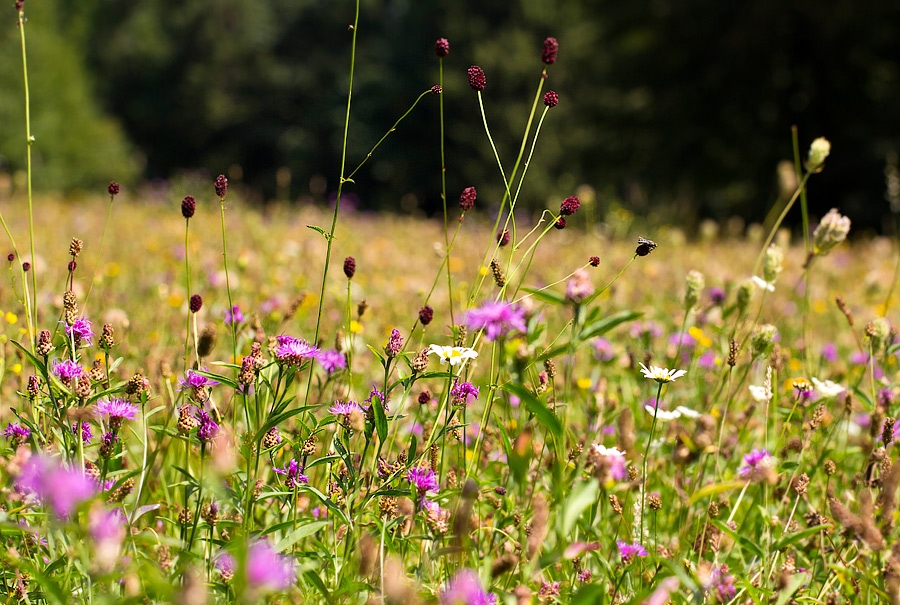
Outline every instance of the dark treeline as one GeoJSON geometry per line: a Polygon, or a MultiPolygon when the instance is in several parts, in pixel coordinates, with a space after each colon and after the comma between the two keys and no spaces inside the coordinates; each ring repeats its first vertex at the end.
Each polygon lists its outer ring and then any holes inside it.
{"type": "MultiPolygon", "coordinates": [[[[828,136],[834,149],[825,171],[810,182],[813,215],[836,206],[862,224],[880,228],[890,211],[884,195],[885,158],[900,147],[900,117],[895,109],[900,93],[900,4],[889,1],[805,1],[732,3],[707,0],[591,1],[423,2],[419,0],[363,0],[347,162],[351,168],[439,74],[433,41],[446,36],[452,48],[443,65],[449,196],[454,200],[464,186],[475,185],[484,204],[498,201],[503,188],[481,122],[476,96],[466,85],[466,68],[476,63],[486,71],[485,110],[506,169],[511,169],[541,72],[540,49],[546,35],[559,39],[558,62],[550,67],[544,90],[557,90],[561,100],[545,120],[521,204],[536,208],[554,204],[584,183],[596,189],[599,201],[620,200],[640,213],[652,208],[689,223],[706,216],[762,219],[778,196],[777,163],[792,156],[790,126],[798,125],[803,153],[813,137],[828,136]]],[[[123,181],[174,177],[186,170],[227,173],[257,199],[323,197],[336,188],[348,80],[353,3],[317,0],[195,0],[177,4],[164,0],[26,0],[33,102],[40,185],[58,189],[96,187],[113,178],[123,181]]],[[[368,208],[436,211],[440,206],[438,98],[428,95],[357,175],[352,190],[368,208]]],[[[12,172],[22,168],[24,155],[19,40],[11,10],[0,39],[0,151],[12,172]]]]}

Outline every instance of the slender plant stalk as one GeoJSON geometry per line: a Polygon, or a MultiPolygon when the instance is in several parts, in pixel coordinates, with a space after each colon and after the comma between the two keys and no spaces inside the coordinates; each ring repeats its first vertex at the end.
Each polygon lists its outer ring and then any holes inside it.
{"type": "Polygon", "coordinates": [[[641,486],[641,518],[639,538],[639,542],[643,543],[644,534],[643,529],[644,525],[646,494],[646,482],[649,451],[653,439],[653,435],[657,421],[661,392],[663,384],[660,382],[658,386],[658,390],[656,398],[656,402],[653,419],[642,463],[641,486]]]}
{"type": "Polygon", "coordinates": [[[86,315],[87,306],[99,267],[102,260],[102,250],[106,231],[108,226],[115,195],[110,193],[110,200],[98,248],[97,260],[86,297],[83,307],[86,315]]]}
{"type": "MultiPolygon", "coordinates": [[[[317,315],[314,343],[318,342],[319,338],[328,273],[333,241],[337,223],[343,186],[346,181],[344,176],[346,165],[347,147],[353,88],[353,80],[355,67],[356,45],[358,29],[360,2],[356,0],[354,20],[352,28],[351,60],[345,119],[343,131],[342,152],[340,176],[331,227],[327,237],[326,252],[317,315]]],[[[313,374],[311,365],[308,380],[304,401],[304,405],[308,404],[313,374]]]]}
{"type": "MultiPolygon", "coordinates": [[[[451,320],[451,325],[456,325],[454,314],[452,282],[451,284],[450,253],[451,249],[449,235],[446,177],[445,143],[444,108],[442,92],[439,99],[440,146],[441,164],[441,179],[442,189],[441,195],[443,211],[445,242],[448,291],[448,301],[451,320]]],[[[439,57],[439,85],[443,91],[443,57],[439,57]]],[[[459,229],[457,226],[457,234],[459,229]]]]}
{"type": "Polygon", "coordinates": [[[237,334],[237,323],[234,317],[234,308],[231,291],[227,259],[226,233],[225,222],[225,196],[220,197],[221,217],[221,224],[223,248],[223,261],[226,280],[226,288],[229,306],[228,312],[231,318],[232,346],[232,363],[237,364],[237,334]]]}

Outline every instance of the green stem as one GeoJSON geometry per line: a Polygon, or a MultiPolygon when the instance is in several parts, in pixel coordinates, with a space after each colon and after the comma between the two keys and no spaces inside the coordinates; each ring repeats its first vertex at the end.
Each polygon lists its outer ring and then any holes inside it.
{"type": "Polygon", "coordinates": [[[98,269],[102,260],[102,249],[105,237],[105,234],[108,226],[115,195],[110,194],[110,201],[100,240],[98,249],[97,262],[91,280],[88,292],[85,298],[84,307],[86,313],[87,306],[93,287],[98,269]]]}
{"type": "MultiPolygon", "coordinates": [[[[447,204],[446,171],[445,150],[444,111],[443,94],[441,94],[439,100],[440,142],[441,167],[442,199],[444,225],[445,245],[447,252],[447,269],[448,299],[451,321],[451,325],[456,325],[454,316],[453,299],[449,258],[450,250],[447,204]]],[[[443,58],[439,58],[439,85],[443,90],[443,58]]],[[[459,229],[458,225],[457,234],[459,229]]]]}
{"type": "MultiPolygon", "coordinates": [[[[31,303],[32,307],[30,313],[32,320],[36,321],[37,314],[36,309],[36,268],[35,264],[34,231],[32,190],[32,149],[34,138],[31,133],[30,112],[30,97],[26,54],[24,10],[19,10],[19,18],[18,23],[20,34],[24,82],[26,131],[27,153],[27,191],[29,218],[30,252],[31,258],[31,274],[32,290],[34,297],[31,303]]],[[[32,352],[34,346],[33,329],[32,327],[32,352]]],[[[26,304],[28,301],[28,295],[27,290],[25,294],[26,304]]],[[[25,286],[25,278],[23,270],[23,289],[25,286]]]]}
{"type": "Polygon", "coordinates": [[[641,490],[641,520],[639,538],[638,542],[643,543],[644,535],[643,529],[644,525],[646,493],[646,484],[647,470],[649,451],[652,443],[654,430],[657,423],[658,412],[660,404],[660,397],[663,384],[661,381],[658,386],[653,419],[642,463],[641,490]]]}
{"type": "Polygon", "coordinates": [[[237,326],[234,316],[234,307],[231,293],[228,267],[227,260],[226,234],[225,225],[225,196],[220,197],[221,217],[221,223],[223,247],[223,261],[226,280],[226,288],[229,306],[228,312],[231,319],[232,345],[232,358],[231,363],[236,364],[237,360],[236,334],[237,326]]]}
{"type": "MultiPolygon", "coordinates": [[[[189,255],[189,227],[190,219],[185,218],[185,269],[187,294],[189,300],[191,294],[190,274],[189,255]]],[[[191,313],[189,309],[187,320],[185,343],[184,352],[184,372],[187,373],[188,366],[189,346],[191,331],[191,313]]]]}

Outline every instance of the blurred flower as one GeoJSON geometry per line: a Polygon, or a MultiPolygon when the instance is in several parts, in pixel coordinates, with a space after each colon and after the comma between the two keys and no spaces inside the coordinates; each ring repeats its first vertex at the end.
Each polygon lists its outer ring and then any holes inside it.
{"type": "Polygon", "coordinates": [[[752,279],[753,283],[757,285],[761,289],[766,290],[773,293],[775,289],[773,284],[764,280],[758,276],[754,276],[750,279],[752,279]]]}
{"type": "Polygon", "coordinates": [[[346,368],[346,358],[344,354],[336,350],[325,350],[318,353],[317,360],[321,367],[329,374],[334,372],[337,370],[346,368]]]}
{"type": "Polygon", "coordinates": [[[763,403],[771,400],[773,395],[770,388],[769,388],[764,385],[750,385],[749,388],[752,398],[757,402],[763,403]]]}
{"type": "Polygon", "coordinates": [[[837,361],[838,355],[837,346],[833,343],[827,343],[822,346],[820,353],[824,360],[830,363],[837,361]]]}
{"type": "Polygon", "coordinates": [[[821,171],[825,161],[830,154],[831,144],[825,137],[819,137],[812,142],[809,149],[806,165],[808,171],[813,172],[821,171]]]}
{"type": "Polygon", "coordinates": [[[628,333],[634,338],[655,338],[662,335],[662,330],[656,322],[652,321],[647,321],[643,322],[637,322],[633,323],[628,333]]]}
{"type": "Polygon", "coordinates": [[[578,268],[574,273],[571,279],[567,281],[566,288],[566,295],[568,299],[576,303],[579,303],[594,293],[594,288],[589,274],[587,270],[583,268],[578,268]]]}
{"type": "Polygon", "coordinates": [[[771,468],[773,464],[773,460],[769,453],[764,449],[754,449],[749,453],[744,456],[745,465],[738,470],[741,477],[748,477],[762,470],[771,468]]]}
{"type": "Polygon", "coordinates": [[[679,406],[674,410],[682,415],[682,416],[694,419],[701,417],[702,415],[701,413],[694,410],[685,406],[679,406]]]}
{"type": "Polygon", "coordinates": [[[308,484],[308,477],[303,474],[303,466],[299,465],[295,459],[291,459],[290,462],[285,464],[284,468],[273,467],[274,472],[285,476],[283,481],[286,487],[293,489],[301,484],[308,484]]]}
{"type": "Polygon", "coordinates": [[[225,325],[238,324],[244,321],[244,316],[239,306],[235,304],[230,310],[226,310],[224,323],[225,325]]]}
{"type": "Polygon", "coordinates": [[[92,563],[101,570],[110,570],[120,560],[122,543],[126,534],[124,519],[119,508],[108,510],[98,504],[90,512],[88,520],[89,532],[95,543],[93,554],[92,563]]]}
{"type": "Polygon", "coordinates": [[[710,302],[714,305],[720,305],[725,302],[726,298],[726,294],[724,289],[718,286],[710,287],[707,292],[710,302]]]}
{"type": "Polygon", "coordinates": [[[822,381],[812,376],[811,381],[815,388],[822,397],[835,397],[847,391],[844,387],[829,380],[822,381]]]}
{"type": "Polygon", "coordinates": [[[723,564],[719,567],[714,569],[711,576],[710,582],[707,588],[710,594],[717,602],[722,604],[731,602],[737,596],[737,590],[734,584],[734,577],[730,575],[728,566],[723,564]]]}
{"type": "Polygon", "coordinates": [[[625,563],[629,563],[634,557],[644,557],[648,556],[648,553],[644,547],[639,543],[630,544],[620,540],[616,544],[622,559],[625,563]]]}
{"type": "Polygon", "coordinates": [[[763,277],[764,281],[770,284],[774,284],[783,268],[784,256],[782,248],[775,244],[771,244],[765,251],[763,266],[763,277]]]}
{"type": "Polygon", "coordinates": [[[687,310],[691,309],[699,301],[700,295],[705,285],[705,277],[700,271],[692,270],[686,275],[686,287],[684,299],[684,305],[687,310]]]}
{"type": "Polygon", "coordinates": [[[616,356],[611,342],[603,338],[596,338],[593,343],[594,352],[594,356],[598,361],[605,362],[612,361],[616,356]]]}
{"type": "Polygon", "coordinates": [[[813,253],[817,255],[825,255],[836,246],[845,240],[850,229],[851,224],[850,219],[838,213],[837,209],[833,208],[821,219],[812,236],[813,253]]]}
{"type": "Polygon", "coordinates": [[[252,543],[247,551],[246,570],[246,580],[251,587],[275,590],[283,590],[289,587],[294,581],[294,567],[292,559],[279,555],[267,541],[262,540],[252,543]]]}
{"type": "Polygon", "coordinates": [[[541,59],[544,64],[552,64],[556,61],[558,49],[558,43],[556,37],[549,37],[544,40],[541,59]]]}
{"type": "Polygon", "coordinates": [[[645,405],[644,408],[651,416],[655,415],[658,420],[668,421],[676,419],[681,417],[681,412],[677,410],[671,411],[661,409],[657,406],[645,405]]]}
{"type": "Polygon", "coordinates": [[[485,329],[485,340],[491,341],[513,330],[524,333],[528,330],[524,320],[525,309],[502,301],[487,302],[479,308],[470,309],[467,313],[466,318],[468,327],[472,329],[485,329]]]}
{"type": "Polygon", "coordinates": [[[482,589],[481,584],[475,571],[468,569],[461,569],[454,575],[440,595],[440,605],[489,605],[497,602],[497,596],[482,589]]]}
{"type": "Polygon", "coordinates": [[[455,366],[461,363],[465,363],[469,359],[473,359],[477,358],[478,354],[474,349],[463,347],[444,346],[433,344],[429,346],[429,354],[436,354],[440,359],[442,364],[447,362],[451,366],[455,366]]]}
{"type": "Polygon", "coordinates": [[[618,480],[624,479],[627,475],[627,465],[624,452],[620,451],[615,447],[608,448],[599,444],[593,444],[591,447],[591,453],[589,460],[593,463],[595,467],[602,467],[608,470],[609,474],[613,479],[618,480]]]}
{"type": "Polygon", "coordinates": [[[7,428],[2,433],[10,443],[14,449],[15,449],[29,438],[30,434],[30,429],[21,426],[17,423],[9,423],[7,428]]]}
{"type": "Polygon", "coordinates": [[[31,457],[22,470],[16,482],[18,486],[37,495],[41,500],[50,505],[56,516],[63,518],[69,516],[77,504],[90,498],[94,493],[97,485],[80,470],[62,467],[53,459],[40,454],[31,457]]]}
{"type": "Polygon", "coordinates": [[[548,599],[553,596],[560,596],[560,588],[561,582],[557,581],[555,582],[543,581],[538,593],[539,598],[544,599],[548,599]]]}
{"type": "Polygon", "coordinates": [[[648,369],[643,363],[639,363],[641,371],[645,378],[657,381],[660,384],[674,381],[687,373],[685,370],[667,369],[651,365],[648,369]]]}

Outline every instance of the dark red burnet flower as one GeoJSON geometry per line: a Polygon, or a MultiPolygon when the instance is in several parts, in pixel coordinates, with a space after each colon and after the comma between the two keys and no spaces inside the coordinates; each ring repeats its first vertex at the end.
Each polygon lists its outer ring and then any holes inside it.
{"type": "Polygon", "coordinates": [[[463,190],[460,196],[460,207],[463,212],[467,211],[471,209],[474,205],[476,198],[476,191],[475,187],[468,187],[463,190]]]}
{"type": "Polygon", "coordinates": [[[430,305],[425,305],[420,309],[419,314],[419,319],[423,326],[429,325],[433,319],[434,313],[433,309],[430,305]]]}
{"type": "Polygon", "coordinates": [[[442,87],[439,85],[434,85],[431,89],[432,94],[438,95],[442,94],[442,87]]]}
{"type": "Polygon", "coordinates": [[[484,91],[486,84],[486,79],[483,70],[477,66],[471,66],[468,70],[468,78],[470,87],[476,91],[484,91]]]}
{"type": "Polygon", "coordinates": [[[542,62],[548,65],[553,64],[556,60],[559,45],[555,37],[549,37],[544,40],[542,54],[541,58],[542,62]]]}
{"type": "Polygon", "coordinates": [[[22,266],[23,271],[27,272],[28,271],[31,269],[31,263],[26,261],[26,262],[23,263],[22,266]]]}
{"type": "Polygon", "coordinates": [[[201,295],[195,294],[190,297],[189,302],[189,308],[192,313],[196,313],[202,308],[203,302],[201,295]]]}
{"type": "Polygon", "coordinates": [[[114,181],[111,181],[108,186],[108,193],[112,196],[114,196],[118,194],[120,190],[120,187],[118,183],[114,181]]]}
{"type": "Polygon", "coordinates": [[[564,216],[568,216],[572,215],[577,211],[581,204],[580,200],[575,196],[570,196],[564,200],[561,204],[560,209],[560,214],[564,216]]]}
{"type": "Polygon", "coordinates": [[[355,274],[356,270],[356,262],[353,256],[349,256],[345,258],[343,266],[343,271],[345,275],[348,279],[352,279],[355,274]]]}
{"type": "Polygon", "coordinates": [[[592,256],[589,260],[589,264],[593,267],[598,267],[600,263],[600,258],[596,256],[592,256]]]}
{"type": "Polygon", "coordinates": [[[508,229],[498,233],[497,238],[500,247],[505,247],[509,243],[510,239],[510,235],[508,229]]]}
{"type": "Polygon", "coordinates": [[[72,273],[77,268],[77,264],[76,261],[72,260],[71,262],[70,260],[67,266],[69,272],[72,273]]]}
{"type": "Polygon", "coordinates": [[[220,174],[216,179],[214,183],[216,194],[219,198],[225,197],[228,187],[228,183],[227,179],[224,175],[220,174]]]}
{"type": "Polygon", "coordinates": [[[561,230],[565,228],[566,226],[566,222],[564,218],[560,216],[554,225],[555,228],[561,230]]]}
{"type": "Polygon", "coordinates": [[[194,216],[196,208],[196,204],[195,199],[191,196],[187,196],[182,200],[181,207],[181,211],[183,216],[188,219],[194,216]]]}
{"type": "Polygon", "coordinates": [[[445,38],[439,38],[435,43],[435,51],[436,55],[440,58],[446,57],[449,53],[450,48],[448,40],[445,38]]]}
{"type": "Polygon", "coordinates": [[[555,37],[548,37],[544,40],[541,58],[542,62],[548,65],[552,64],[556,61],[559,44],[555,37]]]}
{"type": "Polygon", "coordinates": [[[11,262],[14,260],[15,260],[15,254],[13,253],[9,253],[7,257],[8,261],[11,262]]]}
{"type": "Polygon", "coordinates": [[[429,403],[431,399],[431,393],[427,390],[420,392],[418,399],[419,404],[424,405],[429,403]]]}
{"type": "Polygon", "coordinates": [[[558,94],[554,91],[549,91],[543,96],[543,101],[546,107],[551,108],[555,107],[559,103],[559,98],[558,94]]]}

